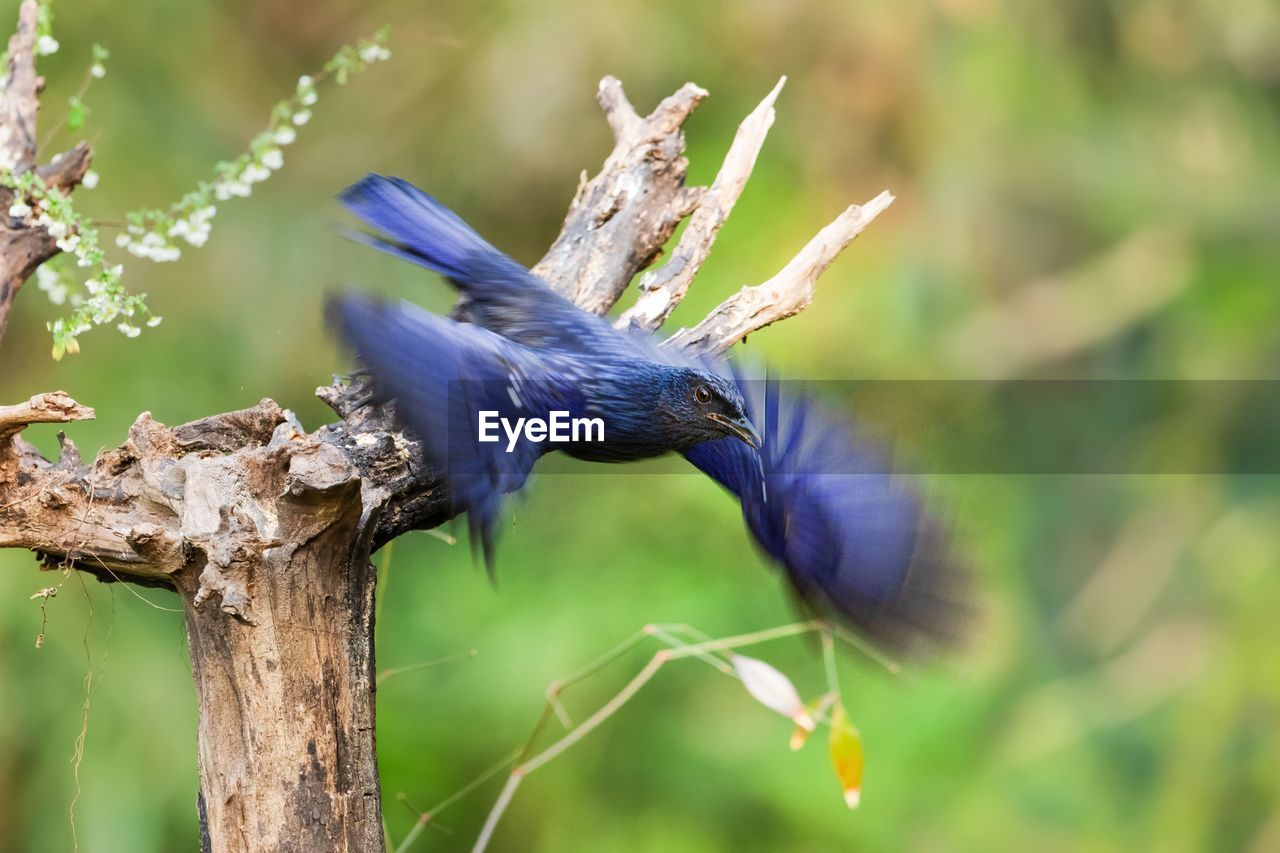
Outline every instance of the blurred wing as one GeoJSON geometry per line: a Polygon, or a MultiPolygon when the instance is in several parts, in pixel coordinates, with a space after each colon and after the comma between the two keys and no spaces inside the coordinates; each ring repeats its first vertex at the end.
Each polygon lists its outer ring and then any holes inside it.
{"type": "Polygon", "coordinates": [[[960,599],[965,575],[950,555],[950,542],[942,525],[928,514],[923,497],[888,472],[883,460],[822,417],[810,399],[785,398],[777,381],[749,382],[739,380],[752,419],[763,434],[763,445],[758,452],[732,437],[699,444],[684,453],[687,459],[741,499],[745,522],[763,550],[782,565],[798,595],[822,612],[840,617],[859,633],[899,654],[956,640],[966,614],[960,599]]]}
{"type": "Polygon", "coordinates": [[[466,319],[511,340],[535,347],[596,354],[628,346],[630,339],[614,330],[607,321],[579,309],[510,257],[493,247],[453,212],[431,196],[402,179],[371,174],[342,192],[339,200],[350,212],[387,237],[358,233],[350,235],[357,241],[426,267],[447,277],[461,291],[466,319]]]}
{"type": "Polygon", "coordinates": [[[328,322],[358,354],[381,397],[395,400],[397,418],[421,442],[428,465],[446,477],[456,509],[468,512],[473,536],[483,547],[487,564],[492,565],[492,547],[504,495],[520,489],[545,446],[519,437],[508,452],[508,437],[501,425],[496,428],[497,442],[480,442],[480,411],[489,411],[515,425],[517,418],[547,418],[552,409],[578,413],[583,407],[576,390],[575,365],[567,360],[534,353],[476,326],[457,323],[406,303],[394,305],[366,297],[348,295],[331,299],[327,307],[328,322]]]}

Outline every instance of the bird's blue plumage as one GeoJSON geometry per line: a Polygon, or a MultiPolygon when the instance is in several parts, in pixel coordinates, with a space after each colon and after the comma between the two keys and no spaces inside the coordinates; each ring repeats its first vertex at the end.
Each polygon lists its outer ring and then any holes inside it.
{"type": "Polygon", "coordinates": [[[954,639],[961,627],[960,580],[943,527],[929,514],[922,495],[903,479],[889,473],[882,456],[873,447],[859,443],[821,413],[813,400],[787,391],[785,384],[772,379],[761,381],[739,380],[752,420],[760,426],[763,438],[759,451],[728,439],[704,442],[684,451],[685,458],[740,499],[745,522],[762,550],[780,564],[800,597],[823,613],[837,615],[885,645],[904,651],[922,641],[954,639]]]}
{"type": "Polygon", "coordinates": [[[339,198],[346,208],[386,237],[356,232],[351,235],[359,241],[440,273],[450,280],[462,296],[459,315],[510,340],[541,348],[551,348],[599,356],[615,353],[634,356],[641,339],[619,334],[602,318],[580,310],[513,259],[493,247],[450,210],[428,194],[401,179],[372,174],[345,190],[339,198]]]}
{"type": "Polygon", "coordinates": [[[478,326],[456,323],[409,304],[394,305],[350,294],[330,301],[330,322],[345,339],[353,343],[382,395],[395,401],[398,416],[421,442],[427,463],[449,481],[452,499],[459,511],[467,510],[476,539],[489,555],[502,496],[521,488],[544,446],[520,439],[509,453],[506,442],[478,443],[479,411],[494,411],[514,422],[517,417],[545,417],[554,409],[582,414],[583,403],[574,374],[577,365],[552,357],[539,356],[478,326]]]}
{"type": "Polygon", "coordinates": [[[476,442],[476,410],[481,407],[502,411],[504,417],[543,416],[554,408],[605,420],[604,441],[558,446],[572,455],[601,462],[625,461],[677,451],[740,499],[747,526],[765,553],[781,565],[801,598],[885,644],[900,649],[953,634],[957,626],[956,573],[943,534],[918,493],[888,473],[882,459],[827,420],[807,398],[785,394],[778,382],[755,383],[725,375],[723,365],[658,348],[649,336],[615,330],[607,321],[578,309],[518,263],[491,246],[441,203],[401,179],[370,175],[341,194],[342,204],[382,235],[358,235],[358,240],[439,272],[459,289],[466,324],[431,315],[411,305],[394,306],[351,294],[330,301],[330,322],[357,352],[382,395],[395,399],[397,416],[422,443],[428,464],[446,474],[457,509],[466,511],[488,557],[503,496],[521,487],[537,458],[553,445],[524,442],[508,454],[503,446],[476,442]],[[763,445],[754,447],[752,425],[763,428],[763,445]]]}

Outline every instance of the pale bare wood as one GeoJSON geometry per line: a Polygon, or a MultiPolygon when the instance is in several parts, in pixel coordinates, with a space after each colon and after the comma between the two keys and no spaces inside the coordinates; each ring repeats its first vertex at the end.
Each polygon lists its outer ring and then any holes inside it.
{"type": "Polygon", "coordinates": [[[559,235],[533,272],[585,309],[601,315],[614,305],[636,273],[657,257],[681,220],[693,210],[698,194],[684,186],[688,166],[681,124],[708,93],[690,82],[661,102],[653,112],[642,119],[630,104],[617,78],[603,78],[597,96],[617,141],[596,177],[580,182],[559,235]]]}
{"type": "Polygon", "coordinates": [[[886,191],[864,205],[852,205],[822,230],[777,274],[760,285],[744,287],[717,307],[703,320],[692,329],[682,329],[666,340],[663,344],[700,352],[722,352],[751,333],[777,321],[797,314],[811,303],[816,282],[850,242],[893,202],[894,197],[886,191]]]}
{"type": "Polygon", "coordinates": [[[774,104],[786,80],[784,75],[764,99],[743,121],[712,185],[699,193],[697,207],[671,256],[660,268],[643,273],[638,284],[640,294],[635,304],[621,315],[616,324],[619,328],[633,327],[651,332],[661,327],[685,295],[694,278],[709,255],[718,232],[725,222],[746,185],[775,116],[774,104]]]}

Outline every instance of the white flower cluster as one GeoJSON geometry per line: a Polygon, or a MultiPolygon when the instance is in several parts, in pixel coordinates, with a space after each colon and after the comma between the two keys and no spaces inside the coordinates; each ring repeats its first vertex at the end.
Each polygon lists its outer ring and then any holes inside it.
{"type": "Polygon", "coordinates": [[[132,223],[127,227],[127,231],[116,238],[117,246],[124,248],[133,255],[159,263],[177,261],[182,255],[175,238],[181,238],[194,247],[204,246],[211,230],[211,221],[218,209],[213,205],[206,205],[190,212],[185,216],[176,219],[163,230],[149,230],[141,224],[132,223]]]}
{"type": "MultiPolygon", "coordinates": [[[[206,243],[217,208],[213,202],[251,196],[253,187],[284,167],[284,148],[297,141],[298,128],[307,125],[318,100],[318,86],[325,78],[343,86],[351,75],[392,56],[385,45],[390,30],[384,28],[372,37],[341,48],[316,76],[300,76],[293,94],[275,105],[267,129],[252,140],[248,152],[231,162],[217,164],[213,181],[205,181],[166,209],[141,210],[128,213],[126,231],[116,238],[116,244],[134,256],[157,262],[173,262],[181,258],[180,240],[198,248],[206,243]]],[[[0,184],[14,191],[8,210],[9,226],[44,227],[55,240],[59,249],[79,267],[90,268],[81,292],[63,262],[57,258],[36,268],[37,284],[55,306],[69,303],[75,309],[71,316],[56,319],[47,325],[53,334],[53,358],[80,351],[77,336],[97,325],[114,324],[120,333],[131,338],[141,334],[141,317],[149,328],[158,325],[162,318],[151,315],[145,304],[145,294],[131,294],[122,283],[123,265],[109,265],[93,224],[76,212],[68,195],[45,185],[33,171],[19,172],[17,164],[0,162],[0,184]]],[[[55,52],[59,46],[51,31],[52,12],[49,0],[40,0],[36,49],[41,56],[55,52]]],[[[89,109],[81,101],[82,92],[70,99],[65,128],[74,132],[80,128],[89,109]]],[[[86,82],[104,77],[109,50],[95,43],[86,82]]],[[[88,170],[79,185],[88,190],[98,184],[98,174],[88,170]]],[[[0,138],[8,131],[0,126],[0,138]]]]}
{"type": "Polygon", "coordinates": [[[63,207],[67,201],[65,196],[56,189],[50,188],[45,191],[45,198],[39,201],[39,212],[31,206],[28,198],[19,196],[9,207],[8,214],[11,218],[21,221],[25,224],[43,227],[56,241],[57,247],[63,252],[77,254],[80,266],[90,266],[94,261],[87,249],[81,252],[81,240],[79,222],[74,216],[64,215],[63,207]]]}
{"type": "MultiPolygon", "coordinates": [[[[300,75],[292,95],[273,107],[269,127],[250,142],[249,151],[233,161],[217,164],[215,180],[204,184],[167,210],[141,211],[130,218],[129,233],[118,238],[118,244],[137,256],[159,261],[174,261],[181,255],[174,238],[181,237],[194,246],[202,245],[209,234],[209,220],[215,210],[213,203],[251,197],[254,185],[267,180],[285,165],[284,148],[297,141],[298,130],[312,119],[312,109],[318,101],[318,86],[326,77],[343,86],[350,74],[362,70],[371,63],[389,59],[391,55],[385,44],[387,33],[385,29],[372,37],[342,48],[325,66],[321,75],[300,75]]],[[[96,60],[108,54],[95,52],[96,60]]]]}

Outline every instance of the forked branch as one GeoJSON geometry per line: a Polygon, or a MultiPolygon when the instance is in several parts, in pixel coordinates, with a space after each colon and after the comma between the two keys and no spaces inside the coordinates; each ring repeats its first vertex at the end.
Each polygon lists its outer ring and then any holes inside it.
{"type": "Polygon", "coordinates": [[[777,321],[797,314],[812,302],[815,283],[849,243],[894,201],[894,197],[885,191],[864,205],[851,205],[835,220],[824,228],[777,274],[760,285],[744,287],[722,303],[692,329],[682,329],[663,343],[693,351],[722,352],[751,333],[777,321]]]}

